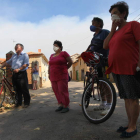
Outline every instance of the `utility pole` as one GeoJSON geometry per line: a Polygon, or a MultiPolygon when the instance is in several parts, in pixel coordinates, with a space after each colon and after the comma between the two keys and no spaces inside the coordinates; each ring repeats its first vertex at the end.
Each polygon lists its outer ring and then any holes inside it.
{"type": "Polygon", "coordinates": [[[13,46],[15,47],[15,42],[17,42],[13,39],[12,38],[13,42],[13,46]]]}

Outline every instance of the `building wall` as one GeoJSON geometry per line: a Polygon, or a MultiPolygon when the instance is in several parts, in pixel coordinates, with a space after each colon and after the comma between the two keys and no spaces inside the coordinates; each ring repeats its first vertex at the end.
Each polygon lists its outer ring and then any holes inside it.
{"type": "Polygon", "coordinates": [[[44,59],[42,56],[41,61],[41,73],[42,77],[41,75],[42,79],[42,82],[43,86],[47,86],[46,83],[48,80],[49,82],[48,73],[48,64],[44,59]]]}
{"type": "Polygon", "coordinates": [[[81,57],[79,57],[77,62],[72,65],[73,76],[72,79],[74,80],[80,80],[81,81],[82,80],[81,73],[82,75],[81,71],[84,70],[84,75],[87,73],[85,72],[89,70],[88,69],[87,65],[86,65],[81,57]],[[78,79],[77,78],[77,74],[76,74],[78,71],[78,79]]]}

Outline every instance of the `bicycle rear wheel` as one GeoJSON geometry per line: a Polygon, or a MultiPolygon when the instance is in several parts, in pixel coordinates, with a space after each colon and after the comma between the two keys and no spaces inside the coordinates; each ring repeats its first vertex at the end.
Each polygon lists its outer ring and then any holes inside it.
{"type": "Polygon", "coordinates": [[[0,107],[2,107],[3,102],[5,98],[5,93],[6,89],[5,91],[5,86],[1,84],[3,83],[0,83],[0,107]]]}
{"type": "Polygon", "coordinates": [[[98,80],[98,84],[97,82],[93,84],[91,81],[89,85],[88,84],[84,91],[82,98],[82,110],[86,118],[91,122],[95,124],[98,124],[104,122],[108,119],[109,119],[112,114],[114,111],[116,104],[116,94],[115,89],[111,82],[108,80],[103,78],[99,78],[98,80]],[[103,106],[102,102],[105,101],[107,102],[107,104],[103,106]],[[88,105],[87,107],[87,103],[88,101],[88,105]]]}

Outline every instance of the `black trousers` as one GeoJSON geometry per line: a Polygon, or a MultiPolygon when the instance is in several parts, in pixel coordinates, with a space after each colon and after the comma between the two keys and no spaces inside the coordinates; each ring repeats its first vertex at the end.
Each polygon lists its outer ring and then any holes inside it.
{"type": "Polygon", "coordinates": [[[21,105],[22,105],[22,94],[24,98],[24,103],[25,105],[29,105],[30,103],[30,96],[29,92],[28,83],[27,73],[26,71],[22,71],[18,73],[13,73],[12,80],[14,88],[14,89],[17,93],[18,99],[18,104],[21,105]]]}
{"type": "Polygon", "coordinates": [[[101,66],[97,68],[98,73],[98,77],[101,78],[103,78],[103,73],[102,68],[104,67],[101,66]]]}

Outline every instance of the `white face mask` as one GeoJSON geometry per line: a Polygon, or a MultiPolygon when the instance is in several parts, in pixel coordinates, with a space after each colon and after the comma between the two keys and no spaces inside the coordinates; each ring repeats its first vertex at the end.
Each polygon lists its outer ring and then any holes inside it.
{"type": "Polygon", "coordinates": [[[120,17],[118,15],[114,14],[113,14],[111,18],[112,21],[116,20],[120,20],[120,17]]]}
{"type": "Polygon", "coordinates": [[[53,46],[53,49],[56,53],[59,49],[59,47],[53,46]]]}

